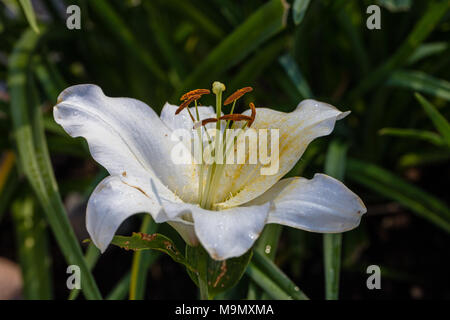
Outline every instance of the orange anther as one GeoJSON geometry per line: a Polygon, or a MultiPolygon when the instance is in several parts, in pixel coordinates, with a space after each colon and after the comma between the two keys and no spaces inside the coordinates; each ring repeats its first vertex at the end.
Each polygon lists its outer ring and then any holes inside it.
{"type": "Polygon", "coordinates": [[[182,103],[176,111],[175,114],[177,114],[181,112],[184,108],[190,105],[193,101],[197,100],[202,96],[200,95],[192,95],[186,100],[182,103]]]}
{"type": "Polygon", "coordinates": [[[230,115],[225,115],[220,117],[219,119],[222,120],[241,121],[250,121],[253,119],[249,116],[248,116],[240,114],[228,114],[230,115]]]}
{"type": "Polygon", "coordinates": [[[204,126],[209,123],[216,122],[219,120],[216,118],[208,118],[203,120],[202,119],[201,123],[199,122],[195,123],[193,128],[196,129],[200,127],[200,126],[204,126]]]}
{"type": "Polygon", "coordinates": [[[252,91],[254,89],[251,87],[245,87],[236,91],[232,94],[224,101],[224,105],[227,105],[235,101],[241,97],[245,94],[252,91]]]}
{"type": "Polygon", "coordinates": [[[249,128],[251,126],[255,119],[256,115],[256,109],[254,103],[250,103],[249,105],[251,109],[251,119],[248,124],[249,128]]]}
{"type": "Polygon", "coordinates": [[[180,101],[186,100],[193,96],[199,95],[201,96],[205,94],[209,94],[210,92],[210,90],[206,89],[197,89],[190,91],[184,94],[180,99],[180,101]]]}

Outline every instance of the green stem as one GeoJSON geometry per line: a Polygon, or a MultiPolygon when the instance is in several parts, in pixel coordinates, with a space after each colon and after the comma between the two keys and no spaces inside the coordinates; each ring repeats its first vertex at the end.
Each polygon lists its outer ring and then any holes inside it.
{"type": "Polygon", "coordinates": [[[201,250],[201,254],[199,255],[198,272],[198,281],[200,292],[200,299],[203,300],[209,300],[208,285],[207,280],[208,274],[207,276],[208,264],[208,255],[205,250],[201,250]]]}
{"type": "MultiPolygon", "coordinates": [[[[342,239],[342,234],[325,234],[323,240],[324,269],[325,277],[325,295],[327,300],[337,300],[339,295],[339,286],[341,263],[342,239]]],[[[325,172],[336,179],[343,180],[345,175],[346,157],[348,145],[335,139],[330,144],[327,153],[325,164],[325,172]]]]}
{"type": "Polygon", "coordinates": [[[341,258],[342,234],[325,234],[323,239],[324,253],[325,277],[325,282],[326,286],[325,291],[327,301],[328,300],[337,300],[339,295],[339,288],[340,272],[341,258]]]}
{"type": "MultiPolygon", "coordinates": [[[[145,286],[147,275],[147,270],[148,264],[146,263],[149,257],[155,253],[151,251],[136,251],[134,254],[132,263],[130,284],[129,297],[130,300],[139,300],[143,299],[145,292],[145,286]]],[[[157,225],[153,221],[151,215],[146,214],[143,219],[140,231],[144,233],[155,233],[157,225]]]]}

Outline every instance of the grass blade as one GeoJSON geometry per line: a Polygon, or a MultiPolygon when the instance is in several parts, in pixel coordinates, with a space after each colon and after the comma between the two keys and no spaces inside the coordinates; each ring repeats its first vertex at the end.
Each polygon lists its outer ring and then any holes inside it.
{"type": "Polygon", "coordinates": [[[446,141],[449,146],[450,144],[450,125],[444,116],[440,114],[436,107],[429,102],[420,94],[416,93],[415,96],[420,103],[427,114],[432,121],[434,125],[446,141]]]}
{"type": "Polygon", "coordinates": [[[407,63],[408,59],[415,50],[428,36],[438,24],[449,8],[450,6],[450,1],[439,1],[435,2],[430,2],[428,9],[415,26],[405,41],[395,53],[388,59],[361,81],[361,83],[350,93],[351,100],[364,94],[384,80],[395,69],[407,63]]]}
{"type": "Polygon", "coordinates": [[[176,98],[187,89],[211,83],[223,72],[243,59],[256,49],[261,44],[284,28],[286,24],[286,15],[288,8],[287,3],[283,0],[271,0],[261,7],[249,17],[217,46],[212,51],[185,81],[182,87],[176,95],[176,98]]]}
{"type": "Polygon", "coordinates": [[[26,18],[33,31],[38,34],[40,32],[38,26],[36,18],[33,7],[31,1],[32,0],[19,0],[19,2],[24,12],[26,18]]]}
{"type": "Polygon", "coordinates": [[[66,215],[54,176],[49,158],[42,122],[41,110],[36,105],[29,95],[30,80],[27,76],[33,52],[37,45],[39,38],[32,30],[26,30],[17,43],[9,60],[8,82],[11,98],[11,116],[13,120],[15,138],[18,150],[19,160],[24,172],[45,212],[47,220],[68,263],[80,266],[82,275],[82,289],[88,299],[101,299],[101,295],[85,261],[80,247],[66,215]]]}
{"type": "Polygon", "coordinates": [[[440,152],[426,153],[428,152],[412,153],[408,153],[400,157],[398,161],[398,165],[402,168],[433,164],[436,163],[446,163],[450,158],[450,152],[446,152],[438,151],[440,152]]]}
{"type": "Polygon", "coordinates": [[[98,0],[94,1],[89,1],[89,5],[94,9],[96,13],[102,20],[109,29],[131,54],[135,55],[147,68],[152,74],[156,76],[159,80],[166,81],[166,75],[165,73],[148,51],[141,46],[119,15],[113,9],[108,1],[102,0],[98,0]]]}
{"type": "Polygon", "coordinates": [[[356,182],[375,192],[380,194],[385,197],[396,201],[410,210],[448,232],[450,232],[450,210],[443,202],[426,192],[417,187],[410,184],[388,171],[373,164],[354,159],[348,159],[347,164],[347,177],[351,180],[356,182]]]}
{"type": "Polygon", "coordinates": [[[51,273],[50,268],[51,260],[48,245],[47,230],[45,221],[36,209],[35,200],[29,195],[18,197],[12,205],[13,218],[16,231],[16,241],[18,249],[20,264],[22,272],[25,298],[31,300],[47,300],[52,299],[52,282],[50,277],[51,273]]]}
{"type": "Polygon", "coordinates": [[[295,24],[297,25],[301,23],[305,15],[310,2],[310,0],[295,0],[293,6],[293,19],[295,24]]]}
{"type": "MultiPolygon", "coordinates": [[[[93,244],[91,242],[88,247],[85,255],[85,259],[88,266],[91,271],[100,257],[100,252],[98,248],[93,244]]],[[[75,300],[78,296],[81,291],[80,289],[73,289],[70,293],[68,300],[75,300]]]]}
{"type": "MultiPolygon", "coordinates": [[[[261,272],[256,272],[256,274],[265,274],[264,278],[268,278],[277,286],[283,291],[286,296],[296,300],[305,300],[309,298],[283,273],[268,257],[256,250],[255,249],[252,262],[249,264],[261,272]]],[[[253,280],[265,290],[265,292],[273,297],[271,292],[267,291],[263,286],[266,285],[262,283],[266,281],[266,280],[255,279],[255,271],[251,268],[247,268],[247,273],[253,280]]]]}
{"type": "Polygon", "coordinates": [[[131,272],[127,272],[127,273],[116,285],[106,298],[108,300],[122,300],[126,298],[130,286],[131,272]]]}
{"type": "Polygon", "coordinates": [[[306,99],[307,98],[312,98],[313,96],[312,92],[307,82],[304,78],[297,64],[291,55],[288,53],[279,58],[280,63],[300,94],[302,98],[306,99]]]}
{"type": "Polygon", "coordinates": [[[250,263],[245,273],[262,289],[273,299],[278,300],[292,300],[294,299],[290,296],[283,290],[271,279],[263,272],[256,266],[252,263],[250,263]]]}
{"type": "MultiPolygon", "coordinates": [[[[132,266],[131,271],[131,275],[129,295],[129,300],[140,300],[144,299],[148,267],[149,267],[149,260],[154,261],[157,256],[157,252],[150,250],[144,251],[138,251],[134,252],[132,266]]],[[[154,223],[150,215],[146,214],[143,219],[140,232],[147,234],[154,234],[157,230],[158,225],[154,223]]]]}
{"type": "MultiPolygon", "coordinates": [[[[324,234],[323,239],[325,283],[325,296],[327,300],[337,300],[339,295],[339,287],[341,263],[342,239],[342,233],[336,234],[324,234]]],[[[333,140],[328,149],[325,164],[325,173],[333,177],[342,181],[345,175],[346,156],[348,147],[347,145],[337,140],[333,140]]]]}
{"type": "Polygon", "coordinates": [[[223,30],[212,20],[205,14],[199,9],[201,8],[188,1],[183,1],[165,0],[160,2],[161,3],[178,11],[183,16],[189,17],[194,22],[204,31],[212,37],[218,39],[222,38],[225,34],[223,30]]]}
{"type": "Polygon", "coordinates": [[[413,129],[389,128],[384,128],[379,131],[379,135],[398,136],[396,137],[409,138],[416,139],[426,141],[433,144],[437,146],[444,146],[445,142],[443,138],[437,134],[433,132],[429,131],[413,129]]]}
{"type": "Polygon", "coordinates": [[[411,71],[401,70],[393,73],[388,79],[384,85],[391,86],[401,87],[417,91],[427,93],[446,100],[450,101],[450,82],[440,79],[436,78],[425,73],[420,71],[411,71]]]}
{"type": "Polygon", "coordinates": [[[429,42],[431,43],[426,43],[419,46],[409,58],[407,62],[407,64],[411,65],[423,59],[433,55],[441,53],[448,49],[449,45],[448,43],[444,42],[429,42]]]}
{"type": "Polygon", "coordinates": [[[392,12],[396,12],[405,11],[409,10],[412,4],[412,0],[378,0],[377,2],[381,5],[385,7],[387,9],[392,12]]]}
{"type": "Polygon", "coordinates": [[[228,88],[230,92],[236,90],[241,87],[245,84],[250,84],[258,79],[259,76],[266,71],[268,67],[270,67],[285,47],[286,43],[286,37],[282,37],[277,39],[270,42],[266,45],[259,51],[246,61],[245,65],[240,69],[237,75],[233,77],[233,79],[228,88]]]}

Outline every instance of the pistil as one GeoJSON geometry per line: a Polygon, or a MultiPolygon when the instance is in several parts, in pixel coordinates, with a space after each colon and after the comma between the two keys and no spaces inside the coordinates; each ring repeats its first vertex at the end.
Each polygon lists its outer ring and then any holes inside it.
{"type": "Polygon", "coordinates": [[[193,90],[185,94],[181,97],[182,103],[176,111],[177,114],[186,108],[193,122],[193,129],[196,130],[200,143],[201,154],[199,176],[198,200],[201,207],[207,209],[212,209],[215,199],[217,189],[224,170],[224,165],[227,154],[229,150],[226,135],[226,129],[228,129],[231,122],[245,121],[245,123],[241,128],[243,131],[247,126],[250,127],[255,119],[256,111],[254,104],[250,102],[250,107],[252,111],[251,116],[233,113],[237,100],[243,96],[244,94],[253,90],[251,87],[245,87],[236,91],[227,98],[223,104],[224,106],[233,103],[229,115],[222,115],[222,95],[225,90],[225,85],[219,82],[213,82],[212,91],[216,97],[216,118],[212,118],[200,119],[197,100],[203,95],[211,92],[207,89],[199,89],[193,90]],[[203,147],[203,129],[207,138],[207,143],[210,147],[214,142],[214,147],[210,154],[215,158],[212,164],[205,164],[203,157],[204,148],[203,147]],[[216,122],[216,133],[213,141],[210,136],[205,125],[216,122]],[[188,106],[193,102],[195,103],[196,118],[195,120],[188,106]],[[226,121],[224,136],[222,138],[221,125],[221,120],[226,121]],[[204,180],[204,172],[207,168],[207,175],[204,180]]]}

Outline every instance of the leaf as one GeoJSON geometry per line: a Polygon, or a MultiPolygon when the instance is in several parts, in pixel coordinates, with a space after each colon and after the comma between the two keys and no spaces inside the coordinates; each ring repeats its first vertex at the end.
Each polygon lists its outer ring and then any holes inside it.
{"type": "Polygon", "coordinates": [[[35,33],[39,34],[39,29],[37,23],[36,17],[34,11],[31,1],[32,0],[19,0],[19,2],[24,12],[25,16],[28,21],[29,24],[35,33]]]}
{"type": "MultiPolygon", "coordinates": [[[[92,270],[97,262],[100,256],[100,251],[93,243],[89,244],[89,245],[85,255],[85,259],[88,266],[90,270],[92,270]]],[[[75,300],[78,296],[81,291],[81,289],[72,289],[68,298],[68,300],[75,300]]]]}
{"type": "Polygon", "coordinates": [[[202,11],[199,7],[190,1],[166,0],[161,1],[161,5],[162,4],[172,8],[177,11],[183,16],[188,17],[200,27],[206,33],[215,38],[221,38],[224,36],[224,32],[218,25],[215,21],[206,15],[202,11]]]}
{"type": "Polygon", "coordinates": [[[236,285],[243,275],[252,256],[252,251],[250,250],[242,256],[221,261],[213,260],[200,245],[195,247],[186,246],[186,257],[187,261],[194,269],[198,270],[199,273],[192,272],[192,268],[188,270],[189,275],[196,285],[199,286],[199,282],[198,278],[204,279],[207,284],[209,297],[212,297],[231,288],[236,285]],[[203,272],[200,264],[205,257],[207,261],[206,267],[203,272]]]}
{"type": "Polygon", "coordinates": [[[378,3],[390,11],[393,12],[407,11],[411,8],[412,2],[412,0],[377,0],[378,3]]]}
{"type": "Polygon", "coordinates": [[[246,271],[246,273],[253,281],[255,283],[269,295],[272,299],[279,300],[292,300],[294,299],[290,296],[283,290],[269,277],[256,266],[254,264],[250,264],[246,271]]]}
{"type": "Polygon", "coordinates": [[[280,63],[297,89],[300,94],[304,99],[314,97],[308,84],[301,73],[300,69],[295,61],[289,53],[287,53],[279,58],[280,63]]]}
{"type": "Polygon", "coordinates": [[[266,293],[267,293],[275,299],[284,299],[307,300],[308,298],[300,289],[297,285],[290,280],[269,258],[255,250],[252,262],[250,264],[247,273],[252,279],[256,283],[264,289],[266,293]],[[277,288],[273,293],[271,290],[277,288]],[[278,292],[277,293],[275,297],[274,292],[278,292]]]}
{"type": "Polygon", "coordinates": [[[450,6],[450,1],[439,1],[437,2],[430,2],[426,11],[420,20],[416,24],[413,29],[397,51],[388,59],[385,59],[383,63],[372,72],[368,74],[350,94],[351,100],[364,94],[378,84],[386,79],[393,70],[407,63],[408,59],[415,50],[428,36],[438,24],[449,8],[450,6]]]}
{"type": "Polygon", "coordinates": [[[436,133],[429,131],[413,129],[389,128],[384,128],[379,131],[379,135],[397,136],[397,137],[417,139],[429,142],[437,146],[442,146],[446,144],[444,139],[436,133]]]}
{"type": "Polygon", "coordinates": [[[301,23],[305,15],[310,2],[310,0],[295,0],[293,6],[293,19],[295,24],[297,25],[301,23]]]}
{"type": "Polygon", "coordinates": [[[10,110],[14,128],[14,136],[16,141],[19,161],[26,177],[30,183],[46,215],[46,219],[52,230],[67,262],[79,266],[83,275],[81,281],[84,294],[89,299],[101,299],[100,293],[89,269],[85,261],[77,239],[71,227],[60,196],[49,157],[42,121],[41,111],[38,107],[34,95],[35,91],[32,83],[28,77],[28,68],[31,62],[32,54],[35,49],[40,37],[30,29],[23,33],[20,39],[16,44],[13,52],[9,59],[8,72],[8,83],[11,97],[10,110]]]}
{"type": "Polygon", "coordinates": [[[448,49],[449,45],[447,42],[431,42],[429,43],[425,43],[419,46],[408,59],[407,63],[411,65],[419,61],[432,55],[438,54],[443,52],[448,49]]]}
{"type": "Polygon", "coordinates": [[[137,233],[133,232],[132,236],[114,236],[114,237],[111,243],[126,250],[132,250],[136,251],[145,250],[155,250],[160,251],[168,255],[176,262],[180,263],[184,265],[190,270],[196,272],[196,271],[187,261],[183,255],[175,246],[171,239],[161,234],[156,233],[152,234],[146,234],[141,232],[137,233]]]}
{"type": "Polygon", "coordinates": [[[24,297],[29,300],[45,300],[52,299],[51,263],[46,224],[43,218],[36,209],[36,205],[34,199],[29,195],[26,195],[17,197],[12,206],[13,217],[16,233],[16,242],[22,273],[24,288],[24,297]]]}
{"type": "Polygon", "coordinates": [[[138,41],[122,19],[114,10],[108,1],[102,0],[97,0],[88,2],[105,24],[118,40],[121,41],[125,48],[138,59],[139,59],[148,70],[160,80],[165,81],[166,79],[166,74],[156,61],[149,51],[142,47],[138,41]]]}
{"type": "Polygon", "coordinates": [[[223,72],[236,64],[247,56],[268,39],[283,29],[286,24],[286,13],[288,9],[287,3],[283,0],[271,0],[262,6],[249,17],[217,46],[212,51],[198,66],[190,76],[186,80],[176,95],[176,98],[187,89],[208,84],[213,81],[223,72]]]}
{"type": "Polygon", "coordinates": [[[386,81],[385,85],[389,86],[393,86],[406,88],[412,90],[430,94],[444,99],[450,101],[450,82],[440,79],[436,78],[425,73],[420,71],[411,71],[401,70],[393,73],[386,81]]]}
{"type": "MultiPolygon", "coordinates": [[[[325,295],[327,300],[337,300],[339,295],[339,287],[341,264],[342,238],[342,233],[336,234],[324,234],[323,239],[323,245],[325,280],[325,295]]],[[[325,173],[339,180],[343,181],[345,174],[348,145],[338,140],[333,140],[330,144],[327,153],[325,163],[325,173]]]]}
{"type": "MultiPolygon", "coordinates": [[[[147,277],[148,265],[149,267],[148,260],[152,259],[154,261],[157,256],[157,252],[143,251],[136,251],[133,255],[133,260],[131,270],[131,278],[129,294],[129,300],[143,300],[145,293],[145,288],[147,277]]],[[[145,234],[153,234],[156,232],[158,225],[152,219],[150,215],[146,214],[143,219],[141,227],[141,232],[145,234]]]]}
{"type": "Polygon", "coordinates": [[[408,167],[424,165],[439,163],[446,163],[450,158],[450,152],[442,152],[428,153],[421,152],[419,153],[408,153],[404,155],[399,159],[398,163],[400,167],[408,167]]]}
{"type": "Polygon", "coordinates": [[[395,200],[410,210],[448,232],[450,232],[450,209],[441,201],[432,195],[415,186],[408,183],[390,172],[371,163],[353,159],[348,159],[347,164],[347,177],[351,180],[363,185],[370,190],[378,193],[389,199],[395,200]]]}
{"type": "Polygon", "coordinates": [[[127,272],[119,281],[110,293],[107,295],[106,299],[109,300],[124,300],[127,295],[129,288],[130,281],[131,277],[131,272],[127,272]]]}
{"type": "Polygon", "coordinates": [[[266,45],[259,51],[255,53],[252,57],[247,60],[245,64],[233,78],[228,88],[231,92],[240,88],[245,84],[249,84],[256,81],[260,75],[264,73],[272,63],[276,60],[280,53],[286,48],[287,37],[278,37],[277,39],[270,42],[266,45]]]}
{"type": "MultiPolygon", "coordinates": [[[[268,258],[274,262],[277,250],[280,236],[282,231],[282,225],[276,224],[266,224],[263,231],[255,244],[253,248],[255,251],[259,251],[260,253],[268,258]]],[[[265,298],[262,291],[253,283],[249,283],[247,298],[253,300],[259,300],[265,298]]]]}
{"type": "Polygon", "coordinates": [[[418,100],[438,131],[439,131],[445,140],[448,145],[450,145],[450,126],[449,122],[445,118],[445,117],[440,114],[436,107],[429,102],[420,94],[416,93],[415,96],[417,100],[418,100]]]}

